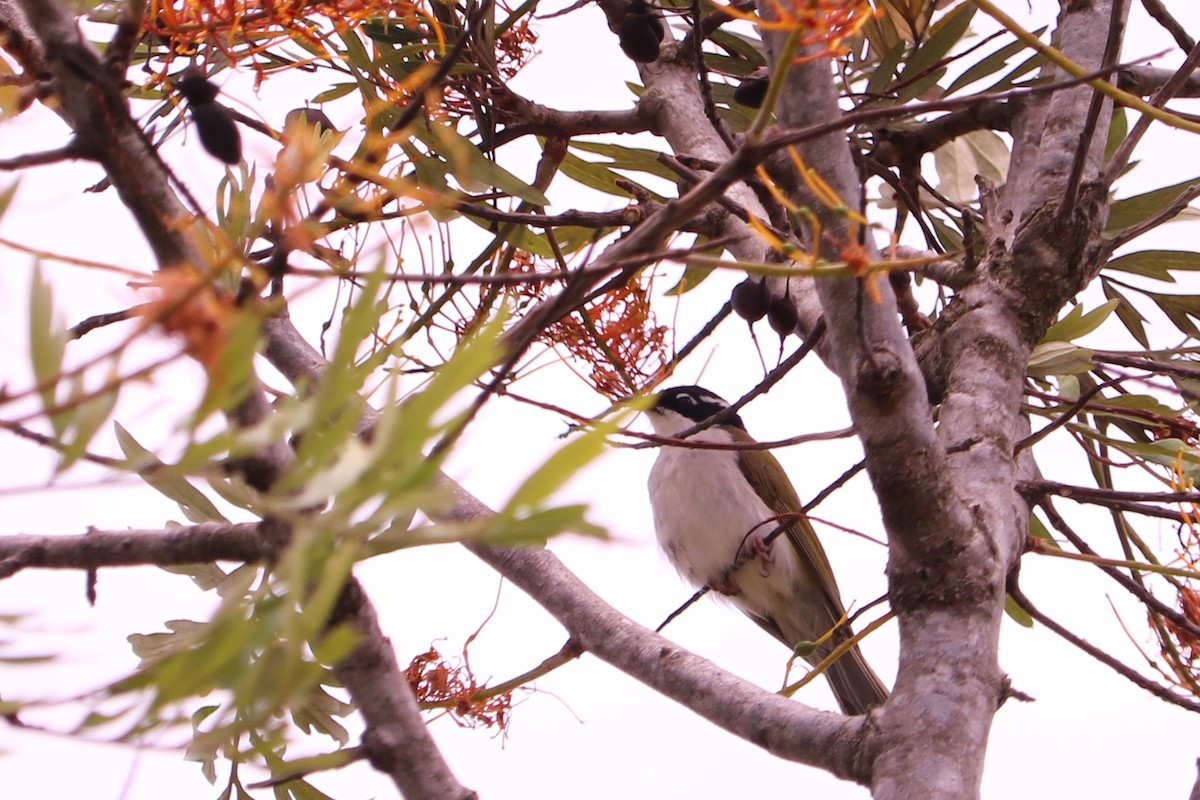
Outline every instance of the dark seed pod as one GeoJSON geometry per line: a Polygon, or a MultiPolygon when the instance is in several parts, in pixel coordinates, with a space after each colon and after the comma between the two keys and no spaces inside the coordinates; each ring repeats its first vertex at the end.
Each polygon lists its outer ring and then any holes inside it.
{"type": "Polygon", "coordinates": [[[760,108],[765,100],[769,85],[769,72],[764,68],[760,68],[743,80],[733,93],[734,100],[740,104],[752,108],[760,108]]]}
{"type": "Polygon", "coordinates": [[[752,324],[767,315],[770,302],[769,292],[763,280],[749,277],[732,289],[730,300],[732,309],[741,317],[752,324]]]}
{"type": "Polygon", "coordinates": [[[219,92],[219,88],[205,77],[201,71],[193,66],[185,69],[180,78],[174,82],[176,90],[192,105],[212,104],[219,92]]]}
{"type": "Polygon", "coordinates": [[[651,63],[657,60],[660,52],[660,45],[666,33],[662,21],[644,0],[632,0],[627,6],[618,29],[619,43],[624,53],[632,60],[639,63],[651,63]]]}
{"type": "Polygon", "coordinates": [[[189,107],[190,114],[197,130],[201,144],[209,154],[227,164],[238,164],[241,160],[241,146],[240,135],[230,111],[225,107],[215,103],[199,104],[191,103],[189,107]]]}
{"type": "Polygon", "coordinates": [[[235,164],[241,161],[241,145],[240,134],[230,111],[214,101],[220,89],[205,77],[199,69],[190,66],[175,83],[176,90],[188,101],[188,109],[197,130],[201,144],[208,153],[227,164],[235,164]]]}
{"type": "Polygon", "coordinates": [[[302,119],[309,128],[316,128],[318,133],[324,133],[328,131],[338,132],[336,128],[327,116],[321,110],[313,108],[298,108],[289,111],[285,118],[284,130],[300,123],[302,119]]]}
{"type": "Polygon", "coordinates": [[[794,331],[798,323],[798,316],[790,297],[785,294],[772,300],[767,311],[767,318],[770,325],[781,337],[785,337],[794,331]]]}

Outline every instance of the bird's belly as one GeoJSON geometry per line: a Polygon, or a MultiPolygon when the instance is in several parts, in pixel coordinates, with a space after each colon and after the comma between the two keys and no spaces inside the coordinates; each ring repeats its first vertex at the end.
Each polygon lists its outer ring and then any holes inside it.
{"type": "Polygon", "coordinates": [[[775,514],[756,496],[738,467],[734,453],[663,448],[650,474],[649,489],[658,540],[669,559],[685,579],[698,587],[727,580],[730,600],[749,614],[770,618],[776,616],[779,608],[793,604],[800,576],[796,553],[784,536],[776,539],[771,549],[771,563],[765,564],[755,556],[732,575],[728,573],[749,533],[767,536],[778,526],[768,520],[775,514]]]}

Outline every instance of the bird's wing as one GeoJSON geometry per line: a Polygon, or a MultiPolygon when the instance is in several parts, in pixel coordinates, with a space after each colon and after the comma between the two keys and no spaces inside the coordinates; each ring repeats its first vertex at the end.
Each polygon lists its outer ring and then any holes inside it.
{"type": "MultiPolygon", "coordinates": [[[[798,495],[776,458],[768,450],[739,450],[738,454],[740,471],[753,486],[763,487],[766,497],[773,498],[766,503],[777,514],[799,514],[801,505],[798,495]]],[[[815,573],[829,609],[835,620],[845,614],[833,572],[825,552],[810,522],[804,516],[796,516],[786,530],[786,536],[798,553],[802,564],[812,569],[815,573]]],[[[732,430],[734,441],[745,442],[754,442],[744,431],[732,430]]],[[[769,626],[759,623],[769,630],[769,626]]]]}

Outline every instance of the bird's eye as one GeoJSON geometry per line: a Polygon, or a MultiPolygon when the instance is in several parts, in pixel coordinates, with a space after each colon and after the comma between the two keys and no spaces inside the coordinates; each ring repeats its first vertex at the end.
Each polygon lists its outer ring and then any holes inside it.
{"type": "Polygon", "coordinates": [[[685,394],[681,394],[679,397],[680,406],[691,407],[696,405],[696,399],[690,395],[685,394]]]}

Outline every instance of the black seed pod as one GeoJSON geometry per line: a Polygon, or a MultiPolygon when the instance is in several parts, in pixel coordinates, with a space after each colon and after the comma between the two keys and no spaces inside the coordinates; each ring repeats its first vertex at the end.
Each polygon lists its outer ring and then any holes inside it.
{"type": "Polygon", "coordinates": [[[241,160],[241,146],[240,135],[230,111],[223,106],[215,103],[195,105],[188,105],[191,116],[199,135],[201,144],[209,154],[227,164],[238,164],[241,160]]]}
{"type": "Polygon", "coordinates": [[[740,104],[752,108],[760,108],[765,100],[769,85],[769,72],[764,68],[756,71],[743,80],[733,93],[734,100],[740,104]]]}
{"type": "Polygon", "coordinates": [[[767,312],[768,323],[782,338],[794,332],[799,320],[794,306],[789,296],[785,294],[772,300],[767,312]]]}
{"type": "Polygon", "coordinates": [[[194,67],[186,68],[180,78],[174,82],[176,90],[191,104],[200,105],[213,103],[220,90],[198,69],[194,67]]]}
{"type": "Polygon", "coordinates": [[[770,302],[769,292],[763,280],[749,277],[732,289],[730,301],[732,309],[741,317],[752,324],[767,315],[770,302]]]}
{"type": "Polygon", "coordinates": [[[665,30],[661,19],[656,15],[655,10],[643,0],[631,0],[626,8],[618,30],[619,43],[624,53],[632,60],[639,63],[651,63],[659,59],[660,45],[665,35],[665,30]]]}
{"type": "Polygon", "coordinates": [[[209,154],[227,164],[237,164],[241,159],[241,145],[240,134],[230,111],[214,101],[220,89],[210,81],[197,68],[188,68],[175,83],[176,89],[188,102],[189,111],[198,133],[201,144],[209,154]]]}
{"type": "Polygon", "coordinates": [[[289,111],[285,118],[284,126],[285,130],[300,122],[301,118],[305,120],[307,127],[316,128],[318,133],[324,133],[328,131],[338,132],[336,128],[327,116],[321,110],[313,108],[298,108],[289,111]]]}

